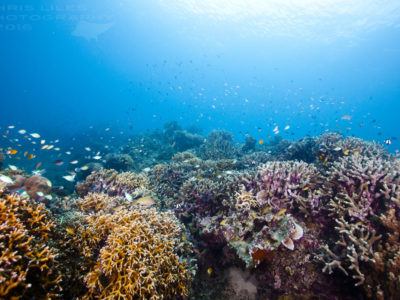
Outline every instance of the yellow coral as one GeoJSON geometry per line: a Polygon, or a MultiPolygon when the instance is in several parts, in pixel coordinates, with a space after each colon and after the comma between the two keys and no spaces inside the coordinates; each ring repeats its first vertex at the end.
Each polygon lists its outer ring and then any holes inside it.
{"type": "Polygon", "coordinates": [[[108,211],[114,208],[128,203],[121,198],[108,196],[107,194],[101,193],[90,193],[82,199],[77,201],[77,206],[78,210],[86,213],[104,211],[108,211]]]}
{"type": "Polygon", "coordinates": [[[0,190],[0,195],[0,299],[38,298],[48,298],[57,296],[60,289],[61,276],[55,269],[55,260],[57,253],[55,249],[48,246],[49,240],[49,235],[54,229],[54,223],[51,219],[49,214],[42,204],[39,205],[31,200],[15,195],[4,195],[4,190],[0,190]]]}
{"type": "Polygon", "coordinates": [[[244,186],[243,185],[240,191],[236,193],[236,205],[235,205],[238,210],[250,210],[250,208],[258,207],[259,203],[252,193],[245,190],[244,186]]]}
{"type": "MultiPolygon", "coordinates": [[[[92,233],[101,240],[105,240],[105,245],[100,249],[96,262],[84,279],[89,290],[86,296],[90,298],[94,297],[102,299],[160,299],[177,295],[185,295],[191,279],[187,263],[179,259],[177,252],[182,234],[182,230],[172,213],[159,213],[154,209],[129,211],[124,209],[114,214],[100,215],[94,214],[87,217],[88,228],[92,228],[92,233]]],[[[98,246],[102,245],[99,241],[98,246]]]]}

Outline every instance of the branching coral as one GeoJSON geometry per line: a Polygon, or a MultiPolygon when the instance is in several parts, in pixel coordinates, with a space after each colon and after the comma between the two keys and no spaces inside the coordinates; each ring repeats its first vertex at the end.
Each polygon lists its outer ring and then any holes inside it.
{"type": "Polygon", "coordinates": [[[61,290],[61,276],[55,266],[57,265],[56,259],[57,251],[48,244],[51,244],[50,234],[55,229],[54,224],[50,217],[49,212],[45,209],[43,204],[39,205],[28,198],[23,198],[16,195],[5,195],[0,192],[0,294],[0,298],[5,299],[34,298],[49,298],[58,296],[61,290]]]}
{"type": "Polygon", "coordinates": [[[285,209],[298,209],[298,205],[295,205],[295,202],[306,202],[311,202],[306,205],[314,205],[311,203],[319,200],[317,199],[308,197],[314,189],[319,181],[319,173],[315,166],[301,162],[287,162],[269,162],[259,167],[257,176],[246,183],[247,187],[254,192],[259,203],[266,203],[276,210],[285,209]]]}
{"type": "Polygon", "coordinates": [[[86,257],[97,257],[93,266],[84,279],[89,290],[87,296],[105,299],[160,299],[180,295],[186,295],[192,276],[189,265],[182,255],[187,254],[188,249],[183,238],[184,231],[172,213],[159,213],[153,209],[138,210],[132,211],[123,209],[113,214],[92,214],[85,217],[85,230],[77,231],[85,234],[89,233],[85,239],[90,242],[91,246],[84,249],[90,253],[85,253],[86,257]]]}
{"type": "Polygon", "coordinates": [[[243,185],[240,191],[241,192],[236,192],[236,204],[235,202],[236,209],[240,211],[245,210],[250,210],[251,208],[255,208],[259,206],[260,204],[254,195],[248,191],[246,191],[243,185]]]}
{"type": "Polygon", "coordinates": [[[102,193],[90,193],[82,199],[77,201],[77,208],[81,211],[86,213],[104,211],[110,212],[115,208],[128,203],[124,199],[119,197],[111,197],[106,194],[102,193]]]}
{"type": "Polygon", "coordinates": [[[329,172],[330,176],[324,186],[326,193],[330,198],[329,207],[329,217],[334,223],[334,232],[336,237],[334,245],[326,245],[325,249],[328,259],[324,258],[325,265],[324,271],[332,272],[336,267],[353,278],[356,286],[362,286],[370,297],[384,298],[384,295],[389,295],[399,290],[399,284],[394,281],[381,282],[381,278],[389,275],[392,270],[396,271],[399,266],[389,260],[398,256],[398,237],[390,229],[398,229],[397,204],[399,198],[400,170],[398,159],[385,159],[381,157],[371,157],[363,155],[354,155],[342,158],[334,164],[329,172]]]}

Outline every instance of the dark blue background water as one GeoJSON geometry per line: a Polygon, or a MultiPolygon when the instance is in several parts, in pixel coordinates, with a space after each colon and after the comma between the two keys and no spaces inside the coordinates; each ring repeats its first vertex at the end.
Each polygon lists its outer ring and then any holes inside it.
{"type": "MultiPolygon", "coordinates": [[[[111,126],[111,132],[125,135],[161,128],[165,121],[178,120],[184,127],[194,124],[206,129],[205,133],[213,129],[225,129],[233,132],[238,141],[244,141],[242,134],[248,132],[258,139],[268,139],[276,125],[284,138],[297,139],[307,134],[316,135],[329,130],[342,130],[345,134],[380,141],[399,135],[400,89],[400,5],[394,1],[328,1],[327,6],[310,7],[313,1],[279,1],[273,1],[279,9],[275,12],[267,7],[257,10],[257,4],[265,1],[255,1],[248,11],[242,11],[241,6],[247,7],[245,0],[204,2],[199,8],[190,1],[155,1],[23,1],[3,0],[0,5],[0,96],[1,102],[0,127],[11,125],[52,138],[70,138],[91,127],[99,131],[111,126]],[[343,115],[350,115],[352,120],[342,120],[343,115]]],[[[393,140],[391,150],[399,148],[399,141],[393,140]]]]}

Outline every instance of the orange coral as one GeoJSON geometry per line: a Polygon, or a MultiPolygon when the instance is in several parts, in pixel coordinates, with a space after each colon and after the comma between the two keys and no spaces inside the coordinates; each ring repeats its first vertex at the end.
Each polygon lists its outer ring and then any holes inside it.
{"type": "Polygon", "coordinates": [[[47,246],[50,241],[49,235],[54,228],[54,223],[51,219],[49,213],[42,204],[39,205],[32,200],[15,195],[5,195],[3,190],[0,190],[0,299],[39,298],[46,298],[57,296],[61,289],[60,284],[61,280],[61,276],[55,269],[57,252],[54,248],[47,246]]]}
{"type": "Polygon", "coordinates": [[[84,279],[89,290],[86,296],[104,299],[160,299],[177,295],[185,295],[191,279],[188,265],[185,260],[181,261],[177,254],[184,243],[182,238],[183,232],[177,220],[171,212],[159,213],[154,209],[137,209],[133,211],[123,209],[113,214],[92,214],[85,217],[87,224],[78,232],[85,234],[87,245],[82,248],[86,257],[97,257],[96,262],[84,279]]]}

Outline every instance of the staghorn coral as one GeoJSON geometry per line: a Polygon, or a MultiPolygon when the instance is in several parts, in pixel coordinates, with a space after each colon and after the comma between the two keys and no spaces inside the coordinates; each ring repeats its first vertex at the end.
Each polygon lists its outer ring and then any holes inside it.
{"type": "Polygon", "coordinates": [[[45,209],[43,204],[37,204],[33,200],[15,195],[5,195],[4,186],[0,192],[0,298],[5,299],[19,299],[46,298],[59,297],[61,290],[61,281],[62,277],[56,259],[58,254],[56,249],[51,246],[52,233],[55,228],[54,223],[51,218],[49,212],[45,209]]]}
{"type": "Polygon", "coordinates": [[[86,296],[90,298],[94,297],[104,299],[118,299],[122,298],[135,299],[161,299],[166,297],[183,296],[187,294],[192,277],[191,266],[185,257],[190,251],[189,243],[183,239],[184,232],[178,221],[171,212],[159,213],[154,209],[137,209],[133,211],[124,208],[112,214],[90,214],[83,217],[83,227],[77,229],[77,238],[86,240],[82,248],[83,254],[88,260],[94,258],[94,263],[84,279],[88,288],[86,296]]]}
{"type": "Polygon", "coordinates": [[[321,259],[325,262],[324,271],[331,273],[337,268],[347,276],[352,276],[355,286],[360,286],[365,290],[368,297],[383,299],[398,292],[400,286],[389,274],[397,271],[396,261],[390,260],[398,255],[398,236],[388,229],[397,229],[398,223],[396,212],[399,200],[400,166],[398,159],[385,159],[381,156],[373,157],[362,155],[353,155],[348,157],[344,157],[335,162],[328,174],[330,175],[323,188],[330,200],[328,204],[329,212],[328,217],[331,221],[330,228],[334,228],[333,235],[330,236],[328,244],[324,246],[326,255],[321,259]],[[381,281],[386,277],[389,281],[381,281]]]}

